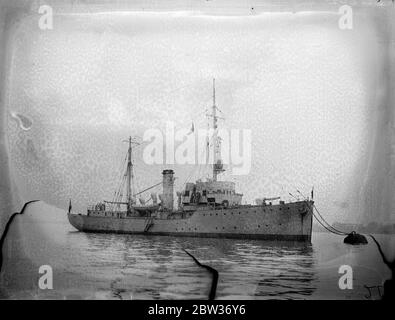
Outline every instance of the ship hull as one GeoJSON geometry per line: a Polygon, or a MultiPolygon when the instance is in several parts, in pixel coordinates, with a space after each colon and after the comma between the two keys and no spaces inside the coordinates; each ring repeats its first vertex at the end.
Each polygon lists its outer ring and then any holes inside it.
{"type": "Polygon", "coordinates": [[[311,241],[312,221],[312,202],[302,201],[284,204],[263,206],[242,206],[237,208],[217,209],[202,209],[194,211],[190,216],[179,218],[169,217],[165,218],[133,217],[120,217],[107,215],[103,216],[92,216],[69,213],[68,217],[71,224],[80,231],[86,232],[107,233],[138,234],[149,235],[221,238],[255,239],[270,240],[303,241],[311,241]]]}

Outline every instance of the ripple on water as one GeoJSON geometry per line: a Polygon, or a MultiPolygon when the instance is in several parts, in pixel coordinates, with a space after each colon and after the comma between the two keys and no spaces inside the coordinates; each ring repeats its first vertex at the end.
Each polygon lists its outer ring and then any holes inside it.
{"type": "MultiPolygon", "coordinates": [[[[207,299],[211,284],[211,274],[199,266],[184,252],[184,248],[192,253],[201,263],[209,265],[219,272],[217,299],[300,299],[336,297],[343,293],[337,289],[339,263],[344,263],[356,257],[371,265],[355,267],[356,291],[342,298],[363,298],[366,294],[363,284],[374,285],[380,278],[377,274],[381,272],[373,265],[380,262],[380,258],[373,247],[350,248],[343,245],[341,239],[333,235],[315,233],[313,245],[304,243],[255,241],[251,240],[187,238],[133,235],[84,233],[72,231],[67,221],[63,221],[56,229],[57,242],[63,242],[62,262],[63,266],[61,274],[57,274],[57,290],[65,297],[75,294],[83,298],[106,299],[152,299],[207,299]],[[336,258],[332,257],[334,247],[338,248],[336,258]],[[371,255],[371,259],[364,258],[367,253],[371,255]],[[368,270],[376,270],[374,274],[368,270]],[[334,287],[328,291],[329,286],[334,287]]],[[[47,225],[53,229],[53,221],[47,225]]]]}

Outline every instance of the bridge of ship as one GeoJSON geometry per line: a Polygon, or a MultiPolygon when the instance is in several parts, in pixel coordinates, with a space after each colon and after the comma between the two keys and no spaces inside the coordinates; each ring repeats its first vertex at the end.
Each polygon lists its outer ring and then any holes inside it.
{"type": "Polygon", "coordinates": [[[240,205],[242,200],[243,195],[235,191],[235,183],[228,181],[201,181],[199,180],[194,183],[187,183],[183,191],[180,196],[180,200],[179,200],[184,208],[200,206],[201,205],[207,206],[207,205],[227,207],[232,207],[240,205]]]}

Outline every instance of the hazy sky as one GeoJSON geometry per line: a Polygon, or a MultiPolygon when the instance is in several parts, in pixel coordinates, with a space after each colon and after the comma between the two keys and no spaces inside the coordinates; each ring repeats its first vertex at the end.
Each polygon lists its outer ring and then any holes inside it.
{"type": "MultiPolygon", "coordinates": [[[[211,105],[212,77],[216,77],[218,105],[227,119],[219,124],[225,128],[252,129],[252,168],[249,175],[222,177],[234,181],[248,203],[259,197],[281,195],[288,199],[288,191],[296,195],[296,187],[307,195],[314,184],[316,204],[330,220],[356,220],[361,213],[356,211],[361,200],[359,171],[368,156],[369,120],[374,113],[376,89],[381,65],[375,30],[368,19],[351,30],[339,30],[338,15],[327,13],[303,14],[267,14],[245,17],[211,17],[185,14],[158,13],[77,15],[54,16],[54,30],[43,31],[38,28],[36,17],[25,17],[15,32],[8,91],[9,123],[9,144],[14,177],[24,198],[39,198],[66,208],[69,197],[73,198],[77,209],[84,210],[87,204],[111,198],[119,178],[118,169],[128,146],[121,141],[130,135],[142,137],[145,130],[155,128],[164,129],[167,121],[174,121],[177,128],[189,128],[193,120],[197,128],[205,128],[206,120],[202,112],[211,105]],[[22,114],[32,120],[30,130],[22,130],[10,112],[22,114]]],[[[161,170],[167,166],[149,166],[141,162],[141,146],[136,155],[136,171],[141,189],[162,180],[161,170]]],[[[192,171],[192,166],[175,166],[176,188],[180,188],[192,171]]]]}

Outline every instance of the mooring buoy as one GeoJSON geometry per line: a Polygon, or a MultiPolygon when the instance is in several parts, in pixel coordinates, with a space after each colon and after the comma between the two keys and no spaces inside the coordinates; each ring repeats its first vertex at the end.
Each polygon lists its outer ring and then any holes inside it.
{"type": "Polygon", "coordinates": [[[347,235],[344,239],[344,243],[354,245],[365,244],[369,243],[368,242],[365,236],[361,234],[359,234],[354,231],[353,231],[347,235]]]}

